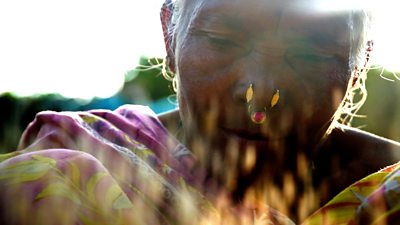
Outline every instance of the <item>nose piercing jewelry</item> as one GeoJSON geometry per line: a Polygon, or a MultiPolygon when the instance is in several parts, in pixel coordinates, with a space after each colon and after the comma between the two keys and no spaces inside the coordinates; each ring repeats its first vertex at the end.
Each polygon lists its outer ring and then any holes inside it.
{"type": "MultiPolygon", "coordinates": [[[[261,124],[265,122],[266,120],[266,110],[262,111],[253,111],[253,106],[250,104],[248,108],[252,122],[256,124],[261,124]]],[[[253,84],[250,84],[246,91],[246,102],[249,103],[253,100],[254,92],[253,88],[253,84]]]]}
{"type": "Polygon", "coordinates": [[[251,85],[247,88],[246,93],[246,100],[248,104],[251,100],[252,100],[254,92],[253,89],[253,84],[249,84],[251,85]]]}
{"type": "Polygon", "coordinates": [[[250,116],[253,123],[258,124],[263,124],[266,120],[266,113],[263,111],[258,111],[256,112],[252,112],[250,116]]]}
{"type": "Polygon", "coordinates": [[[272,108],[278,103],[280,96],[279,90],[277,90],[272,97],[271,102],[271,108],[272,108]]]}
{"type": "MultiPolygon", "coordinates": [[[[267,117],[266,110],[267,112],[267,106],[266,108],[265,106],[263,111],[255,111],[253,110],[254,108],[251,102],[253,100],[254,94],[253,84],[250,84],[246,91],[246,101],[249,105],[248,109],[249,111],[250,117],[253,123],[258,124],[262,124],[266,121],[267,117]]],[[[278,102],[280,97],[279,90],[277,90],[272,97],[270,104],[270,107],[273,108],[278,102]]]]}

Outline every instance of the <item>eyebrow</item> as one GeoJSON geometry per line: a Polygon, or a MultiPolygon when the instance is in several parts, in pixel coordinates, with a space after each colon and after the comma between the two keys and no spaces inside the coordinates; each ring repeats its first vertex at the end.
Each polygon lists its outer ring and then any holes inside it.
{"type": "Polygon", "coordinates": [[[210,13],[206,15],[200,15],[192,21],[191,26],[219,26],[223,26],[230,29],[240,30],[244,29],[244,26],[242,21],[237,18],[224,14],[218,14],[210,13]]]}
{"type": "MultiPolygon", "coordinates": [[[[324,29],[320,29],[310,26],[310,28],[306,28],[293,30],[293,34],[300,38],[288,38],[291,40],[296,39],[307,43],[311,43],[316,46],[326,48],[327,46],[330,47],[344,47],[349,43],[350,39],[350,33],[340,33],[343,32],[349,32],[349,30],[347,29],[342,30],[335,32],[329,32],[324,29]],[[345,34],[345,36],[342,35],[345,34]],[[345,39],[342,38],[344,37],[345,39]]],[[[341,22],[336,25],[343,26],[341,22]]],[[[348,28],[347,23],[345,26],[348,28]]],[[[332,26],[333,29],[336,26],[332,26]]]]}

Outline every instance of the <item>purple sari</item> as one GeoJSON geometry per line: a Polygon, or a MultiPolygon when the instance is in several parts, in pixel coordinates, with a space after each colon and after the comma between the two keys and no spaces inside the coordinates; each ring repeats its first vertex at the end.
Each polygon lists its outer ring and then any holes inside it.
{"type": "MultiPolygon", "coordinates": [[[[23,134],[18,151],[0,156],[0,224],[147,224],[151,225],[164,224],[293,224],[287,217],[267,206],[256,214],[254,209],[244,210],[232,207],[223,197],[212,203],[200,193],[202,180],[201,173],[195,166],[196,160],[189,150],[167,132],[154,113],[148,107],[133,105],[124,105],[114,111],[96,110],[84,112],[53,112],[47,111],[39,113],[23,134]]],[[[394,224],[400,220],[400,165],[394,165],[369,176],[353,184],[308,218],[303,224],[322,224],[326,225],[343,224],[362,224],[373,221],[380,223],[394,224]]]]}
{"type": "Polygon", "coordinates": [[[6,223],[25,224],[39,224],[46,222],[50,224],[62,218],[72,224],[99,224],[100,222],[123,221],[122,224],[130,223],[134,224],[140,214],[140,220],[147,224],[171,224],[178,220],[176,212],[172,211],[170,206],[176,204],[176,196],[182,194],[182,188],[190,191],[190,196],[196,196],[200,210],[209,203],[191,187],[193,180],[191,173],[195,160],[191,153],[167,132],[155,115],[148,107],[133,105],[125,105],[113,111],[103,110],[94,110],[86,112],[53,112],[47,111],[39,113],[23,134],[17,151],[1,156],[0,171],[0,188],[3,192],[1,216],[6,223]],[[59,216],[59,209],[60,204],[66,207],[68,213],[59,216]],[[19,202],[8,207],[6,203],[19,202]],[[26,219],[20,215],[29,215],[26,219]]]}

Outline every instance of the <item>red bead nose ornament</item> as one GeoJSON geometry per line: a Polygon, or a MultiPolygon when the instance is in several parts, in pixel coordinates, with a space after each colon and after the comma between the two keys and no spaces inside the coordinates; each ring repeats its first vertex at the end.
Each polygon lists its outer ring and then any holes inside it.
{"type": "Polygon", "coordinates": [[[264,112],[254,112],[252,113],[251,114],[251,120],[256,124],[261,124],[265,122],[266,120],[266,113],[264,112]]]}

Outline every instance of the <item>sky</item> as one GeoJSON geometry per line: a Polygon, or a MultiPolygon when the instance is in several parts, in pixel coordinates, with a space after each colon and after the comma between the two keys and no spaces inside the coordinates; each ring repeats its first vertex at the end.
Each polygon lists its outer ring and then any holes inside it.
{"type": "Polygon", "coordinates": [[[141,1],[131,0],[0,0],[0,92],[11,91],[21,96],[26,96],[37,93],[56,92],[68,97],[89,98],[94,96],[103,97],[109,97],[119,90],[124,81],[124,76],[126,72],[135,68],[141,55],[161,57],[165,56],[161,27],[159,20],[159,11],[163,0],[147,0],[141,1]]]}
{"type": "MultiPolygon", "coordinates": [[[[116,93],[123,85],[125,72],[136,68],[140,56],[145,55],[151,57],[164,57],[165,53],[159,16],[159,12],[162,0],[61,0],[0,0],[0,93],[7,92],[12,92],[19,96],[29,96],[35,94],[50,93],[54,92],[72,98],[89,99],[93,97],[109,97],[116,93]]],[[[378,22],[380,29],[376,31],[376,44],[375,61],[391,70],[400,70],[400,63],[396,62],[400,49],[399,39],[400,32],[395,24],[400,22],[400,16],[394,11],[397,7],[388,7],[382,10],[378,22]]],[[[383,1],[379,1],[380,5],[389,6],[383,1]]]]}

